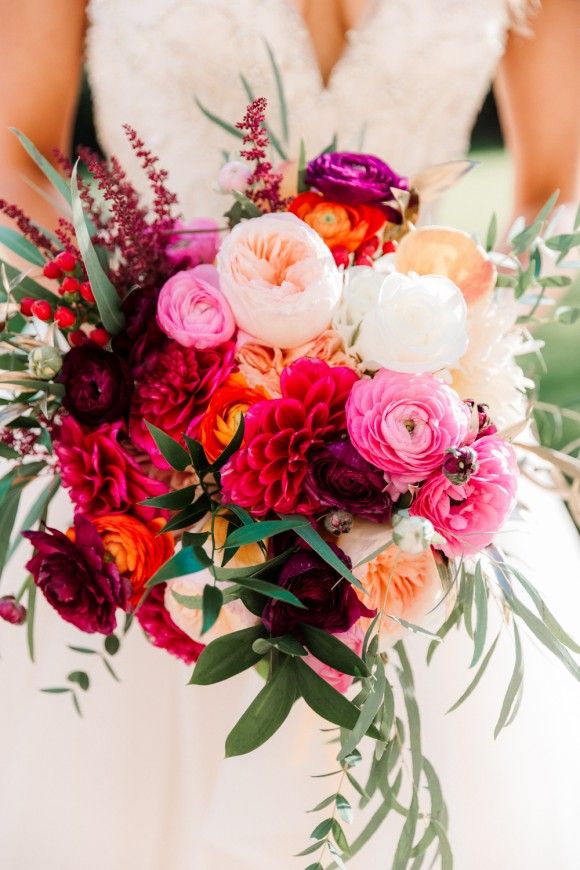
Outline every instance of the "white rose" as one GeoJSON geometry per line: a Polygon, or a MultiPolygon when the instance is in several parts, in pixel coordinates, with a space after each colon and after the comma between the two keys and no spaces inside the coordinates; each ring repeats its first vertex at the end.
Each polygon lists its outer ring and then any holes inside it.
{"type": "Polygon", "coordinates": [[[366,268],[363,275],[359,270],[348,282],[340,311],[335,320],[335,325],[351,354],[359,358],[364,369],[371,371],[383,368],[404,372],[435,372],[455,362],[465,353],[468,344],[467,323],[467,307],[461,291],[450,279],[439,275],[408,276],[397,273],[386,276],[366,268]]]}
{"type": "Polygon", "coordinates": [[[342,277],[328,248],[317,233],[293,214],[268,214],[239,223],[225,240],[218,255],[217,265],[221,280],[221,288],[229,303],[239,328],[264,344],[284,348],[293,348],[313,339],[328,327],[340,300],[342,285],[342,277]]]}

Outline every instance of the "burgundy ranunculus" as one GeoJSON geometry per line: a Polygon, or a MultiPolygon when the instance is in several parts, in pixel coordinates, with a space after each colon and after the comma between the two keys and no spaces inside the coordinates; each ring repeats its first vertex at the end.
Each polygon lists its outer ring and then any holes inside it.
{"type": "Polygon", "coordinates": [[[133,386],[131,373],[124,361],[114,354],[89,341],[82,345],[71,349],[65,356],[59,379],[65,386],[63,405],[78,421],[90,426],[95,426],[105,422],[112,422],[127,417],[133,386]]]}
{"type": "Polygon", "coordinates": [[[110,634],[117,628],[116,608],[127,610],[131,591],[129,583],[121,577],[115,564],[107,559],[101,539],[92,523],[78,514],[74,522],[74,541],[56,529],[39,532],[25,532],[24,536],[32,542],[37,552],[26,565],[48,602],[55,608],[63,620],[71,623],[84,632],[110,634]]]}
{"type": "Polygon", "coordinates": [[[369,463],[356,451],[349,439],[329,443],[319,448],[309,456],[309,468],[305,483],[305,489],[324,506],[341,509],[368,520],[382,523],[390,521],[392,511],[392,501],[385,489],[386,485],[383,473],[369,463]]]}
{"type": "Polygon", "coordinates": [[[27,612],[25,607],[16,600],[15,596],[11,595],[0,597],[0,619],[14,625],[22,625],[26,620],[27,612]]]}
{"type": "Polygon", "coordinates": [[[143,629],[149,641],[155,646],[163,649],[182,660],[189,665],[195,663],[205,646],[193,640],[174,623],[164,604],[165,584],[159,584],[151,588],[147,596],[136,612],[136,617],[143,629]]]}
{"type": "MultiPolygon", "coordinates": [[[[367,608],[359,599],[352,585],[311,549],[303,549],[291,556],[282,569],[277,584],[295,594],[307,609],[303,609],[271,598],[262,613],[263,623],[273,636],[278,636],[291,632],[300,633],[300,623],[306,623],[333,634],[347,631],[361,616],[374,617],[375,611],[367,608]]],[[[350,570],[352,564],[348,556],[334,544],[328,544],[350,570]]]]}
{"type": "Polygon", "coordinates": [[[348,152],[327,152],[320,155],[307,164],[305,180],[307,184],[331,199],[352,205],[357,205],[382,202],[392,198],[391,188],[408,189],[408,179],[398,175],[381,159],[372,155],[348,152]]]}

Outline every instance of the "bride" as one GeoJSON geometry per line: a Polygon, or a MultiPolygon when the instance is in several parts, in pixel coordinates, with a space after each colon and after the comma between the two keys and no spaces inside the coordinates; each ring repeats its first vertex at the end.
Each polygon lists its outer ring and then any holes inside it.
{"type": "MultiPolygon", "coordinates": [[[[25,207],[41,223],[55,222],[52,206],[37,191],[41,182],[6,127],[19,127],[49,156],[54,145],[67,151],[85,45],[100,145],[132,166],[120,125],[129,122],[159,155],[187,215],[220,215],[225,204],[212,189],[221,154],[233,141],[201,114],[194,98],[227,120],[241,118],[246,100],[238,75],[243,72],[257,94],[269,97],[276,127],[276,93],[264,39],[272,48],[283,74],[289,104],[291,156],[304,136],[310,155],[325,147],[336,132],[340,147],[377,153],[405,175],[465,154],[474,118],[494,77],[504,128],[516,165],[515,213],[530,217],[557,187],[565,204],[578,199],[580,139],[575,100],[578,86],[577,3],[573,0],[545,0],[540,11],[516,0],[145,0],[90,0],[85,11],[80,0],[5,2],[0,33],[0,61],[4,85],[0,109],[0,195],[25,207]]],[[[281,731],[255,755],[223,761],[224,735],[257,691],[254,673],[214,687],[187,687],[188,670],[132,632],[116,665],[124,685],[114,684],[96,656],[83,656],[66,645],[90,645],[39,601],[36,666],[26,663],[22,634],[4,625],[0,633],[2,708],[0,724],[0,862],[8,870],[282,870],[300,865],[291,855],[303,849],[317,818],[303,813],[325,796],[324,781],[310,777],[330,770],[332,754],[310,715],[299,704],[281,731]],[[83,699],[84,719],[78,719],[64,698],[39,694],[38,688],[58,685],[69,671],[86,667],[95,685],[83,699]]],[[[568,674],[527,639],[526,694],[518,717],[494,744],[492,731],[511,668],[511,645],[501,648],[475,695],[454,714],[443,714],[470,681],[468,641],[459,635],[446,642],[428,669],[424,666],[425,646],[417,637],[409,642],[421,708],[424,747],[441,778],[450,813],[451,840],[459,870],[569,870],[580,865],[580,842],[577,835],[580,701],[568,674]]],[[[525,527],[512,541],[550,607],[574,628],[578,626],[580,546],[562,505],[553,496],[526,489],[522,496],[530,510],[525,527]]],[[[370,868],[391,866],[396,818],[348,866],[370,868]]]]}

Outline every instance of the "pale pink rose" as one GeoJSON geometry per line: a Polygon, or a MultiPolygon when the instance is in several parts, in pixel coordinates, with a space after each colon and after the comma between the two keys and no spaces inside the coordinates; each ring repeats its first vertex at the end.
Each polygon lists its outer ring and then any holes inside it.
{"type": "Polygon", "coordinates": [[[222,290],[230,303],[237,326],[262,343],[275,347],[294,348],[316,337],[328,327],[340,299],[342,280],[331,253],[318,234],[293,214],[274,213],[243,221],[236,226],[224,241],[218,255],[218,265],[222,290]]]}
{"type": "Polygon", "coordinates": [[[208,218],[198,218],[185,222],[176,220],[175,231],[170,237],[166,250],[166,254],[171,263],[182,268],[191,268],[203,264],[212,264],[215,259],[220,242],[219,226],[215,220],[208,218]]]}
{"type": "Polygon", "coordinates": [[[495,286],[497,274],[495,267],[484,250],[465,232],[445,227],[432,226],[420,228],[407,234],[401,239],[394,257],[395,268],[398,272],[445,276],[455,283],[462,292],[466,302],[470,305],[490,293],[495,286]]]}
{"type": "MultiPolygon", "coordinates": [[[[405,628],[390,616],[424,627],[429,613],[435,606],[442,592],[441,582],[432,550],[428,549],[417,554],[408,554],[392,543],[370,562],[365,562],[352,570],[365,588],[366,594],[357,592],[367,606],[384,612],[378,625],[382,639],[392,643],[407,632],[405,628]]],[[[389,530],[367,521],[356,520],[351,531],[341,536],[338,543],[356,565],[390,539],[389,530]]]]}
{"type": "Polygon", "coordinates": [[[365,459],[386,472],[399,489],[402,481],[414,483],[424,480],[430,473],[441,465],[447,448],[462,445],[469,429],[470,411],[455,392],[429,373],[409,374],[381,369],[373,379],[363,379],[354,384],[346,409],[348,430],[354,446],[365,459]]]}
{"type": "Polygon", "coordinates": [[[249,340],[239,346],[236,357],[239,367],[250,386],[263,386],[274,397],[280,396],[280,375],[283,369],[298,359],[305,357],[320,359],[332,366],[347,366],[354,369],[353,360],[344,352],[342,338],[334,329],[328,329],[310,341],[295,348],[287,350],[269,347],[249,340]]]}
{"type": "Polygon", "coordinates": [[[229,161],[222,166],[218,175],[218,185],[222,193],[231,193],[234,191],[244,193],[246,189],[252,173],[250,168],[245,164],[240,161],[229,161]]]}
{"type": "Polygon", "coordinates": [[[454,557],[476,554],[489,545],[510,514],[515,504],[518,472],[515,452],[511,446],[496,435],[488,435],[470,445],[476,450],[479,464],[478,469],[464,485],[454,485],[442,473],[436,472],[422,485],[409,513],[429,519],[436,530],[446,541],[440,546],[447,556],[454,557]]]}
{"type": "MultiPolygon", "coordinates": [[[[302,660],[323,679],[339,692],[345,693],[353,682],[353,676],[344,673],[322,662],[310,653],[302,660]]],[[[338,633],[334,635],[337,639],[346,645],[354,652],[360,656],[362,649],[364,637],[364,631],[359,622],[357,622],[346,632],[338,633]]],[[[364,604],[369,604],[366,600],[364,604]]]]}
{"type": "Polygon", "coordinates": [[[235,325],[232,313],[228,303],[220,289],[218,272],[212,265],[201,265],[192,269],[178,272],[165,283],[160,292],[157,304],[157,321],[163,332],[183,346],[205,350],[219,346],[231,338],[235,330],[235,325]]]}

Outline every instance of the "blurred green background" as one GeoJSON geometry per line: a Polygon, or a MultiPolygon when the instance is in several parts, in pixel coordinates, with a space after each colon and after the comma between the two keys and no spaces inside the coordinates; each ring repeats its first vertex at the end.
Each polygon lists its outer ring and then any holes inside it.
{"type": "MultiPolygon", "coordinates": [[[[496,211],[502,231],[508,226],[512,208],[512,183],[513,171],[510,158],[504,147],[493,95],[490,91],[484,102],[473,131],[470,156],[480,164],[444,196],[439,214],[439,221],[484,237],[492,212],[496,211]]],[[[537,336],[545,340],[546,344],[543,353],[546,369],[541,375],[539,399],[580,412],[580,319],[575,325],[560,324],[538,329],[537,336]]],[[[94,129],[89,88],[84,81],[75,128],[75,146],[83,144],[99,149],[94,129]]],[[[580,424],[566,420],[560,431],[552,426],[544,428],[541,435],[550,446],[562,446],[580,437],[580,424]]],[[[580,305],[580,276],[561,303],[580,305]]],[[[535,379],[541,372],[536,360],[528,360],[525,365],[532,366],[535,379]]]]}

